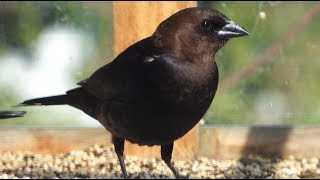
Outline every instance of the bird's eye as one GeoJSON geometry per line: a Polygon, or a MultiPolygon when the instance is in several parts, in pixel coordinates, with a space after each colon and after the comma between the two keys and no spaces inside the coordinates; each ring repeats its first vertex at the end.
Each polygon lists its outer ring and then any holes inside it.
{"type": "Polygon", "coordinates": [[[209,20],[206,20],[202,21],[200,25],[201,29],[205,30],[209,30],[210,29],[212,25],[210,21],[209,20]]]}

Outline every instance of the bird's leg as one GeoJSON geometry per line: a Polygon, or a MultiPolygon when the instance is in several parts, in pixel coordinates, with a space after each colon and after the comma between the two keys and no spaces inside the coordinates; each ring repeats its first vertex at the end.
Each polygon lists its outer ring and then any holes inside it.
{"type": "Polygon", "coordinates": [[[127,179],[128,176],[127,175],[126,168],[124,162],[123,154],[124,148],[124,144],[125,140],[124,139],[113,136],[112,135],[112,140],[114,145],[115,151],[116,153],[121,167],[122,173],[125,179],[127,179]]]}
{"type": "Polygon", "coordinates": [[[161,155],[162,159],[170,169],[173,173],[175,175],[176,179],[182,179],[181,177],[171,162],[173,147],[174,143],[172,141],[172,143],[164,145],[161,146],[161,155]]]}

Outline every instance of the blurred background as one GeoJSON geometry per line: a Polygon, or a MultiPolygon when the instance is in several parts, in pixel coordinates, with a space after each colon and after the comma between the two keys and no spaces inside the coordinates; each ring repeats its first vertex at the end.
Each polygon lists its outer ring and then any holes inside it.
{"type": "MultiPolygon", "coordinates": [[[[249,31],[252,35],[237,39],[231,40],[216,56],[220,74],[219,90],[209,110],[204,117],[205,121],[204,125],[254,125],[261,124],[316,125],[320,116],[320,85],[317,80],[320,75],[320,35],[320,15],[311,11],[317,2],[229,2],[217,1],[215,2],[200,2],[199,5],[217,9],[249,31]]],[[[28,112],[25,117],[21,118],[2,120],[0,126],[85,126],[101,126],[98,122],[88,116],[81,111],[69,106],[27,107],[12,108],[12,106],[30,98],[60,94],[72,88],[76,88],[76,83],[88,77],[97,69],[113,60],[113,31],[112,2],[0,2],[0,110],[24,110],[28,112]]]]}

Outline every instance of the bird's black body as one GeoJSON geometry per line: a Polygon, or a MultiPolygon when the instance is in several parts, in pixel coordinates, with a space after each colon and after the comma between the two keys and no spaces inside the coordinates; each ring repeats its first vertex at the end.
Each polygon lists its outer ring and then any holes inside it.
{"type": "Polygon", "coordinates": [[[161,145],[169,143],[181,137],[191,129],[202,117],[211,103],[217,87],[218,77],[217,69],[212,57],[205,60],[211,63],[209,66],[202,67],[197,63],[186,61],[176,61],[173,56],[164,53],[153,52],[143,52],[145,47],[152,47],[151,39],[147,38],[138,43],[131,50],[130,48],[118,56],[114,62],[100,69],[82,84],[84,90],[90,92],[98,97],[104,97],[96,108],[97,119],[114,135],[142,145],[161,145]],[[96,86],[98,83],[105,84],[113,84],[112,87],[100,85],[98,92],[96,86]],[[104,69],[113,69],[113,71],[107,71],[104,69]],[[119,77],[122,81],[118,81],[119,77]],[[117,89],[121,91],[114,91],[117,89]]]}
{"type": "Polygon", "coordinates": [[[113,136],[115,147],[124,175],[126,176],[122,155],[124,139],[140,145],[162,145],[161,154],[163,159],[176,176],[180,177],[171,164],[171,155],[174,141],[181,137],[194,127],[207,111],[214,97],[218,84],[218,70],[214,58],[215,53],[227,42],[228,38],[247,35],[246,31],[239,27],[218,11],[206,8],[189,8],[176,13],[160,24],[154,34],[132,45],[116,57],[114,61],[100,68],[87,79],[79,83],[80,87],[69,91],[64,95],[35,99],[23,102],[22,105],[52,105],[67,104],[80,109],[100,122],[113,136]]]}

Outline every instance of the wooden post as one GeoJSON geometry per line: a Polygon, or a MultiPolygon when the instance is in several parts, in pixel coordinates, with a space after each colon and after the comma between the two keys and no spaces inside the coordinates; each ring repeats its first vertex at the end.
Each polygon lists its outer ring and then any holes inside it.
{"type": "MultiPolygon", "coordinates": [[[[196,6],[196,1],[174,2],[154,2],[150,1],[134,2],[119,2],[113,2],[114,24],[114,52],[115,56],[124,50],[129,46],[138,41],[151,35],[159,24],[161,22],[176,12],[185,8],[196,6]]],[[[173,159],[192,159],[196,157],[198,150],[198,125],[181,139],[176,142],[173,153],[173,159]]],[[[135,155],[140,157],[149,158],[160,157],[160,147],[148,147],[144,146],[142,147],[125,142],[125,154],[135,155]]]]}

